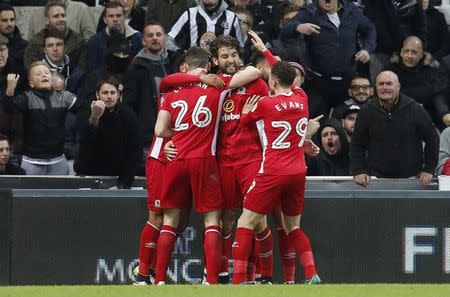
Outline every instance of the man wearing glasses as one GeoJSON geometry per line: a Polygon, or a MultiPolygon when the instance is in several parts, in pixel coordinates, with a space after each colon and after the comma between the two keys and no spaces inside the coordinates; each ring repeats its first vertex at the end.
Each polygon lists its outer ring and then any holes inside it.
{"type": "Polygon", "coordinates": [[[339,105],[331,111],[331,116],[339,120],[342,118],[344,111],[348,109],[348,107],[352,105],[356,105],[360,107],[367,102],[373,95],[373,88],[368,77],[360,74],[357,74],[352,80],[348,89],[348,94],[350,98],[343,103],[339,105]]]}

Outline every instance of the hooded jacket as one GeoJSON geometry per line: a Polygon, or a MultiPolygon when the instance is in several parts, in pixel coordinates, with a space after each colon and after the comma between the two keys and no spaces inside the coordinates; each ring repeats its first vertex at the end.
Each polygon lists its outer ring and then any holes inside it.
{"type": "MultiPolygon", "coordinates": [[[[109,35],[109,29],[106,27],[103,31],[99,32],[90,38],[87,45],[88,57],[88,72],[92,71],[102,66],[106,55],[107,47],[107,42],[109,35]]],[[[129,25],[125,24],[124,29],[124,34],[129,44],[130,48],[130,55],[132,59],[143,47],[142,42],[142,34],[139,32],[131,28],[129,25]]]]}
{"type": "Polygon", "coordinates": [[[307,157],[307,164],[308,168],[307,175],[312,176],[346,176],[350,175],[350,171],[349,144],[343,128],[341,122],[333,118],[330,118],[321,126],[317,133],[319,139],[317,142],[321,152],[315,157],[307,157]],[[341,145],[340,151],[334,155],[329,155],[324,149],[321,138],[321,133],[325,127],[331,127],[335,129],[338,134],[341,145]]]}
{"type": "Polygon", "coordinates": [[[360,109],[356,122],[350,149],[352,175],[357,175],[363,173],[383,178],[407,178],[415,176],[421,171],[433,174],[437,166],[439,145],[439,136],[428,114],[421,105],[406,95],[400,94],[398,103],[390,113],[382,107],[378,97],[372,99],[360,109]],[[426,146],[421,146],[424,141],[426,146]]]}

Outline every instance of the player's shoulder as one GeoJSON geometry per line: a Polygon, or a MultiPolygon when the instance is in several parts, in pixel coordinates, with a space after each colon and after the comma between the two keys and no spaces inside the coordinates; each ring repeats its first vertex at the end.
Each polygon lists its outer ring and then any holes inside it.
{"type": "Polygon", "coordinates": [[[247,84],[247,86],[250,91],[267,92],[268,95],[269,89],[269,88],[267,84],[263,79],[259,78],[247,84]]]}

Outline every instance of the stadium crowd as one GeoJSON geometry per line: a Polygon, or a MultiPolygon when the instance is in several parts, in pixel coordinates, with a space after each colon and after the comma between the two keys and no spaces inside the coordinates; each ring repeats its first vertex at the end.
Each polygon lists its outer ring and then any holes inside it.
{"type": "MultiPolygon", "coordinates": [[[[229,0],[119,0],[101,1],[105,8],[97,21],[86,4],[70,0],[52,1],[11,1],[0,6],[0,174],[67,175],[73,171],[79,175],[118,176],[115,189],[130,188],[136,175],[149,176],[160,170],[157,164],[148,165],[149,159],[165,161],[182,157],[188,143],[201,147],[205,140],[184,137],[182,145],[162,123],[158,110],[171,111],[169,104],[160,102],[161,94],[182,90],[181,85],[202,83],[218,90],[230,88],[241,104],[224,98],[222,115],[216,115],[221,126],[219,133],[232,135],[229,122],[243,123],[256,114],[259,98],[272,94],[276,98],[292,87],[296,100],[307,100],[309,123],[299,123],[296,129],[305,148],[307,175],[326,176],[353,176],[356,183],[367,187],[371,176],[391,178],[417,178],[424,187],[435,174],[450,174],[450,98],[449,90],[450,62],[449,30],[443,14],[436,9],[437,0],[313,0],[229,0]],[[43,5],[29,20],[29,40],[24,40],[17,26],[14,5],[43,5]],[[210,74],[196,71],[203,56],[197,47],[205,51],[211,64],[210,74]],[[154,136],[174,137],[174,141],[160,141],[154,136]]],[[[149,220],[143,231],[137,282],[145,285],[156,268],[156,281],[164,282],[168,251],[185,224],[183,210],[163,218],[159,205],[149,205],[149,220]],[[148,251],[152,249],[165,250],[157,255],[148,251]],[[162,243],[152,241],[159,236],[161,230],[162,243]]],[[[259,212],[270,214],[273,208],[247,204],[249,209],[238,222],[237,245],[233,247],[236,283],[255,280],[245,274],[255,269],[244,246],[251,250],[253,244],[247,237],[255,232],[261,281],[271,282],[271,235],[263,219],[254,215],[259,212]]],[[[220,216],[215,206],[206,206],[198,211],[205,213],[205,252],[208,283],[217,283],[228,276],[228,257],[231,252],[231,231],[238,206],[234,204],[220,216]],[[221,256],[212,255],[219,238],[224,238],[222,265],[212,262],[221,256]]],[[[292,219],[302,213],[302,205],[291,208],[291,217],[278,217],[279,235],[285,245],[279,248],[283,256],[284,282],[293,283],[293,255],[298,254],[308,283],[319,283],[309,240],[292,219]],[[287,233],[282,227],[289,223],[287,233]]],[[[261,162],[262,151],[258,136],[243,133],[249,139],[218,137],[218,159],[221,164],[235,175],[261,162]]],[[[197,106],[191,122],[197,126],[208,125],[214,116],[205,111],[203,103],[197,106]]],[[[222,191],[223,196],[248,192],[251,181],[243,179],[222,191]]],[[[287,143],[283,137],[274,140],[273,149],[282,149],[287,143]]],[[[163,195],[178,195],[167,189],[171,182],[163,181],[163,195]]],[[[182,131],[188,127],[178,121],[174,124],[182,131]]],[[[174,101],[171,106],[185,107],[183,101],[174,101]]],[[[291,129],[291,123],[284,122],[279,128],[291,129]]],[[[201,199],[201,195],[193,189],[195,199],[201,199]]],[[[267,116],[260,111],[260,120],[267,116]]]]}

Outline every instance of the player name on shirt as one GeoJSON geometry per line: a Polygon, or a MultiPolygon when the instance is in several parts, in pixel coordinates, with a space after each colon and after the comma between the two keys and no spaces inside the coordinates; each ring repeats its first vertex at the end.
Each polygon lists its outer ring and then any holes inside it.
{"type": "Polygon", "coordinates": [[[277,104],[274,106],[277,111],[280,111],[290,109],[299,109],[303,110],[304,108],[304,107],[303,103],[288,101],[290,102],[286,102],[279,104],[277,104]]]}
{"type": "Polygon", "coordinates": [[[198,82],[194,83],[184,84],[179,86],[175,89],[172,91],[176,93],[178,92],[182,89],[188,87],[192,87],[196,86],[201,88],[203,89],[207,89],[208,85],[204,84],[200,82],[198,82]]]}

